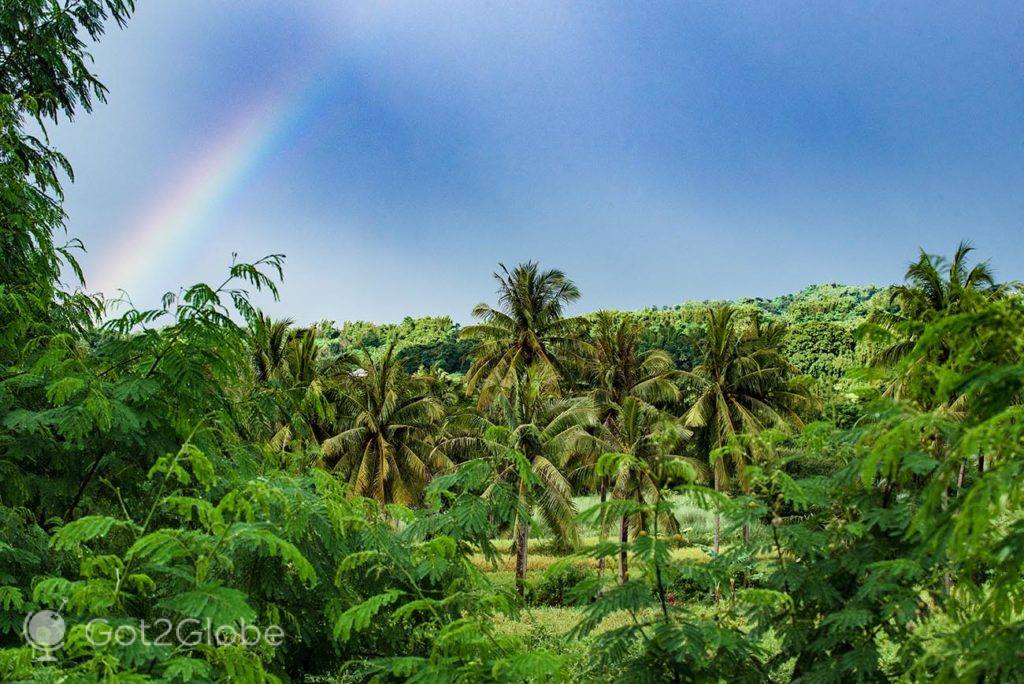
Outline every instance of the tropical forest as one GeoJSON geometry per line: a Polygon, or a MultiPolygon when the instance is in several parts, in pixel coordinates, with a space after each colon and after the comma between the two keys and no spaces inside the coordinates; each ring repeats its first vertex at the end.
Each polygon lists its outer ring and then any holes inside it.
{"type": "Polygon", "coordinates": [[[824,283],[774,298],[698,299],[631,310],[600,310],[559,262],[515,258],[480,267],[494,278],[462,323],[444,314],[385,323],[323,319],[309,324],[266,312],[290,274],[285,254],[245,255],[225,261],[222,279],[178,284],[149,307],[91,292],[64,196],[76,162],[49,134],[103,106],[109,93],[89,54],[112,31],[131,30],[133,0],[4,0],[0,10],[0,682],[728,682],[1024,681],[1024,294],[1016,282],[998,277],[980,240],[902,255],[906,275],[871,287],[824,283]]]}

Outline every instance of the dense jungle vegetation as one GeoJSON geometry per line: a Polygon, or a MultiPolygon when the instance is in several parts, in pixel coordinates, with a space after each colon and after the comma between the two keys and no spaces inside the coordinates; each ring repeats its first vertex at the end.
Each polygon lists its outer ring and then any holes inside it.
{"type": "Polygon", "coordinates": [[[283,257],[231,264],[223,283],[188,286],[153,309],[117,308],[83,290],[60,194],[71,165],[40,131],[102,103],[105,89],[89,69],[88,44],[131,17],[132,0],[23,0],[0,3],[0,251],[0,681],[739,681],[1020,680],[1024,641],[1024,407],[1024,304],[1016,284],[999,282],[965,244],[946,258],[920,253],[900,284],[885,288],[815,287],[793,296],[572,316],[566,310],[582,297],[567,274],[531,263],[496,270],[496,291],[463,328],[444,318],[304,327],[262,315],[250,297],[277,290],[283,257]],[[159,618],[213,625],[279,625],[281,644],[128,639],[159,618]],[[67,629],[53,661],[41,661],[22,635],[25,616],[46,609],[59,610],[67,629]]]}

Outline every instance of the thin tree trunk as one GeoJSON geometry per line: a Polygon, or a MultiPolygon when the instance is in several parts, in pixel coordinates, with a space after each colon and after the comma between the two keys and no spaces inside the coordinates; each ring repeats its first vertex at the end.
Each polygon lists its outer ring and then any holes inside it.
{"type": "Polygon", "coordinates": [[[619,579],[620,583],[625,583],[628,579],[628,564],[627,549],[629,529],[629,521],[627,516],[622,516],[620,524],[620,532],[619,539],[620,543],[619,560],[619,579]]]}
{"type": "Polygon", "coordinates": [[[750,527],[748,523],[745,523],[742,528],[743,543],[748,546],[750,539],[750,527]]]}
{"type": "Polygon", "coordinates": [[[88,486],[98,470],[100,464],[105,452],[100,452],[95,458],[89,469],[82,480],[72,500],[69,504],[63,516],[63,523],[66,524],[70,521],[88,486]]]}
{"type": "MultiPolygon", "coordinates": [[[[656,586],[661,606],[663,617],[666,623],[670,622],[667,604],[666,592],[662,577],[661,569],[661,565],[656,555],[654,559],[656,586]]],[[[654,543],[658,544],[658,516],[656,512],[653,521],[654,543]]],[[[674,681],[678,681],[678,676],[673,668],[674,681]]]]}
{"type": "Polygon", "coordinates": [[[978,461],[978,471],[979,475],[983,475],[985,471],[985,458],[984,454],[979,454],[978,461]]]}
{"type": "Polygon", "coordinates": [[[529,521],[525,522],[521,520],[517,522],[516,532],[516,590],[520,597],[525,597],[525,576],[527,568],[528,558],[528,545],[529,521]]]}
{"type": "MultiPolygon", "coordinates": [[[[959,497],[964,487],[966,473],[966,462],[962,462],[959,467],[956,483],[956,490],[954,496],[959,497]]],[[[950,594],[955,582],[952,571],[946,570],[943,574],[943,590],[946,595],[950,594]]],[[[948,500],[949,494],[948,489],[943,494],[943,508],[945,509],[948,505],[948,500]]]]}
{"type": "MultiPolygon", "coordinates": [[[[943,590],[944,594],[949,595],[954,585],[953,573],[949,570],[943,572],[943,590]]],[[[956,490],[952,495],[957,498],[961,493],[963,487],[965,472],[965,463],[961,463],[957,478],[956,490]]],[[[947,486],[942,493],[942,506],[943,510],[948,508],[948,501],[950,497],[950,493],[947,486]]]]}
{"type": "MultiPolygon", "coordinates": [[[[720,505],[716,502],[716,507],[714,525],[714,551],[717,556],[720,550],[720,536],[721,522],[720,505]]],[[[715,466],[714,479],[714,490],[718,493],[720,485],[718,468],[715,466]]]]}
{"type": "MultiPolygon", "coordinates": [[[[601,508],[601,518],[599,536],[599,542],[604,542],[607,534],[607,523],[604,505],[607,499],[608,482],[606,477],[602,477],[600,483],[599,491],[601,508]]],[[[598,577],[599,581],[603,579],[603,574],[605,570],[606,558],[603,556],[598,559],[598,577]]]]}

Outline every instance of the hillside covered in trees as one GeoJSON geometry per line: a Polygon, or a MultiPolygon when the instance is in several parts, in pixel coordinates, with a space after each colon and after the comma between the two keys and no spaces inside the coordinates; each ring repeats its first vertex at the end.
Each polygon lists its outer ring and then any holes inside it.
{"type": "MultiPolygon", "coordinates": [[[[799,292],[770,299],[749,298],[732,301],[697,301],[630,312],[612,312],[618,317],[637,322],[644,329],[640,346],[644,351],[657,348],[667,350],[680,368],[692,368],[696,359],[688,340],[697,329],[702,316],[707,307],[728,304],[746,313],[758,312],[767,318],[785,322],[789,330],[786,342],[787,355],[801,371],[817,378],[838,378],[852,365],[856,331],[873,309],[886,307],[884,288],[873,286],[848,286],[829,284],[808,287],[799,292]]],[[[320,328],[331,353],[337,354],[343,349],[364,347],[376,353],[394,343],[396,352],[410,372],[422,368],[438,368],[448,373],[466,373],[471,363],[472,342],[459,337],[460,326],[447,317],[406,318],[398,324],[375,324],[367,322],[323,323],[320,328]]]]}
{"type": "Polygon", "coordinates": [[[85,50],[110,25],[130,22],[129,0],[80,0],[64,4],[30,1],[0,5],[0,515],[0,682],[504,682],[1021,681],[1024,640],[1024,301],[1019,284],[1002,280],[965,242],[946,255],[910,254],[904,280],[882,289],[826,285],[776,299],[689,303],[667,309],[570,315],[585,300],[569,273],[533,262],[496,267],[494,293],[482,293],[468,326],[433,317],[383,327],[360,323],[303,327],[267,316],[252,304],[257,293],[276,295],[285,262],[281,254],[231,264],[223,281],[171,291],[155,309],[124,308],[84,289],[61,200],[71,163],[37,130],[87,112],[106,95],[85,50]]]}

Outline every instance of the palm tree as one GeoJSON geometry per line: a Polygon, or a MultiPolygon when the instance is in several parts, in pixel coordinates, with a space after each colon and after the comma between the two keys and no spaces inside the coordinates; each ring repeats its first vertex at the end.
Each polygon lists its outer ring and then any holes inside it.
{"type": "Polygon", "coordinates": [[[287,345],[292,333],[292,327],[295,322],[291,319],[273,319],[261,312],[257,312],[256,319],[250,327],[248,333],[248,340],[253,369],[258,382],[267,383],[279,377],[285,365],[285,360],[287,345]]]}
{"type": "Polygon", "coordinates": [[[621,406],[627,397],[633,397],[648,403],[665,403],[677,400],[680,395],[676,383],[678,376],[671,355],[661,350],[641,351],[641,339],[645,328],[637,321],[624,316],[618,319],[614,313],[601,311],[596,314],[583,361],[583,379],[601,413],[602,422],[614,417],[617,407],[621,406]]]}
{"type": "Polygon", "coordinates": [[[271,444],[282,447],[296,438],[307,439],[317,444],[330,436],[338,397],[337,386],[340,380],[346,378],[353,367],[353,357],[346,352],[333,356],[329,355],[320,341],[317,327],[294,328],[291,319],[272,319],[260,311],[248,332],[249,351],[256,385],[265,391],[261,398],[270,403],[263,415],[270,415],[271,444]]]}
{"type": "MultiPolygon", "coordinates": [[[[960,242],[952,260],[921,251],[918,260],[909,265],[905,275],[905,283],[890,289],[889,301],[895,308],[875,311],[861,330],[861,334],[875,340],[879,347],[872,359],[872,364],[878,367],[891,368],[904,359],[917,343],[928,324],[942,317],[971,311],[980,303],[1002,296],[1012,284],[997,285],[987,262],[969,266],[968,258],[973,249],[967,242],[960,242]]],[[[905,376],[895,375],[891,380],[885,392],[895,398],[901,398],[909,387],[905,376]]],[[[948,354],[948,350],[938,349],[940,355],[948,354]]]]}
{"type": "MultiPolygon", "coordinates": [[[[709,455],[726,445],[739,433],[755,434],[768,427],[784,427],[801,422],[796,409],[810,400],[806,389],[794,382],[795,370],[780,352],[783,329],[777,324],[763,323],[756,315],[748,326],[740,328],[735,308],[724,305],[706,310],[705,318],[706,330],[695,342],[699,363],[692,371],[683,373],[693,382],[696,395],[690,408],[683,417],[686,426],[698,429],[709,455]]],[[[728,485],[728,470],[724,458],[715,458],[713,465],[714,488],[719,490],[728,485]]],[[[733,465],[741,486],[745,486],[745,461],[741,453],[733,455],[733,465]]],[[[714,546],[717,553],[720,545],[720,513],[716,512],[714,546]]]]}
{"type": "Polygon", "coordinates": [[[371,497],[381,503],[414,504],[419,500],[423,489],[433,474],[451,467],[451,463],[442,452],[435,450],[431,440],[436,426],[444,414],[443,404],[430,395],[424,379],[411,377],[403,369],[393,342],[377,360],[363,350],[361,362],[363,373],[353,373],[342,390],[340,406],[343,413],[351,416],[343,430],[323,442],[322,449],[325,464],[339,472],[347,479],[351,495],[371,497]]]}
{"type": "MultiPolygon", "coordinates": [[[[669,419],[654,408],[635,397],[629,396],[617,410],[616,430],[610,437],[611,454],[616,458],[614,471],[610,473],[614,480],[613,494],[616,499],[635,502],[640,505],[655,503],[663,486],[669,484],[658,479],[666,476],[666,469],[661,467],[665,461],[685,462],[699,474],[703,469],[692,458],[667,453],[667,449],[691,435],[677,420],[669,419]]],[[[638,533],[646,529],[648,524],[642,514],[632,515],[625,513],[619,519],[619,581],[623,583],[628,579],[628,560],[626,548],[631,524],[638,533]]],[[[672,515],[666,514],[659,522],[661,528],[671,533],[678,531],[678,523],[672,515]]],[[[598,469],[606,470],[603,463],[598,469]]]]}
{"type": "Polygon", "coordinates": [[[567,365],[577,356],[579,347],[578,337],[583,325],[583,318],[564,318],[564,306],[579,299],[579,289],[559,270],[540,271],[536,262],[517,265],[511,272],[502,264],[494,276],[499,283],[497,308],[483,303],[473,308],[473,316],[481,322],[464,328],[460,335],[477,341],[473,362],[467,376],[467,394],[479,389],[479,406],[485,407],[499,389],[509,389],[530,366],[539,365],[545,368],[548,376],[557,379],[563,375],[567,365]]]}
{"type": "MultiPolygon", "coordinates": [[[[997,284],[987,261],[970,266],[968,259],[973,249],[968,242],[960,242],[951,260],[921,251],[918,260],[910,264],[905,274],[905,283],[890,289],[890,302],[896,310],[877,310],[861,328],[861,334],[875,341],[879,348],[871,360],[874,366],[891,370],[884,393],[896,399],[911,399],[924,410],[938,409],[951,418],[961,421],[968,412],[966,395],[952,396],[941,406],[936,406],[935,378],[928,378],[927,365],[946,363],[954,351],[945,337],[912,355],[929,325],[942,318],[976,311],[984,304],[1001,298],[1014,287],[1016,283],[997,284]]],[[[958,488],[963,486],[966,467],[962,463],[957,479],[958,488]]],[[[985,455],[979,452],[977,463],[979,472],[985,472],[985,455]]]]}
{"type": "MultiPolygon", "coordinates": [[[[619,435],[622,407],[629,398],[645,403],[666,403],[678,400],[679,390],[676,382],[678,375],[671,356],[661,350],[640,351],[644,327],[637,321],[627,317],[617,318],[612,312],[599,312],[595,317],[582,363],[581,380],[597,410],[601,428],[605,441],[615,441],[619,435]]],[[[582,462],[575,468],[574,475],[590,481],[590,486],[597,485],[601,507],[606,503],[611,479],[609,474],[597,474],[596,465],[602,449],[594,449],[578,455],[582,462]]],[[[604,541],[606,530],[605,516],[602,508],[599,540],[604,541]]],[[[598,568],[599,576],[603,574],[605,561],[602,556],[598,568]]]]}
{"type": "Polygon", "coordinates": [[[485,497],[493,497],[501,486],[511,489],[519,505],[514,525],[514,550],[516,554],[516,587],[519,594],[524,594],[528,557],[528,541],[533,512],[538,511],[547,525],[559,539],[574,543],[576,534],[574,520],[576,512],[571,484],[562,472],[569,453],[583,448],[591,438],[585,428],[596,423],[595,413],[590,403],[582,399],[562,399],[549,395],[550,379],[543,377],[544,369],[535,365],[510,388],[494,397],[487,416],[473,412],[462,417],[463,426],[472,429],[472,435],[449,438],[437,448],[449,454],[483,452],[494,461],[496,480],[484,493],[485,497]]]}

